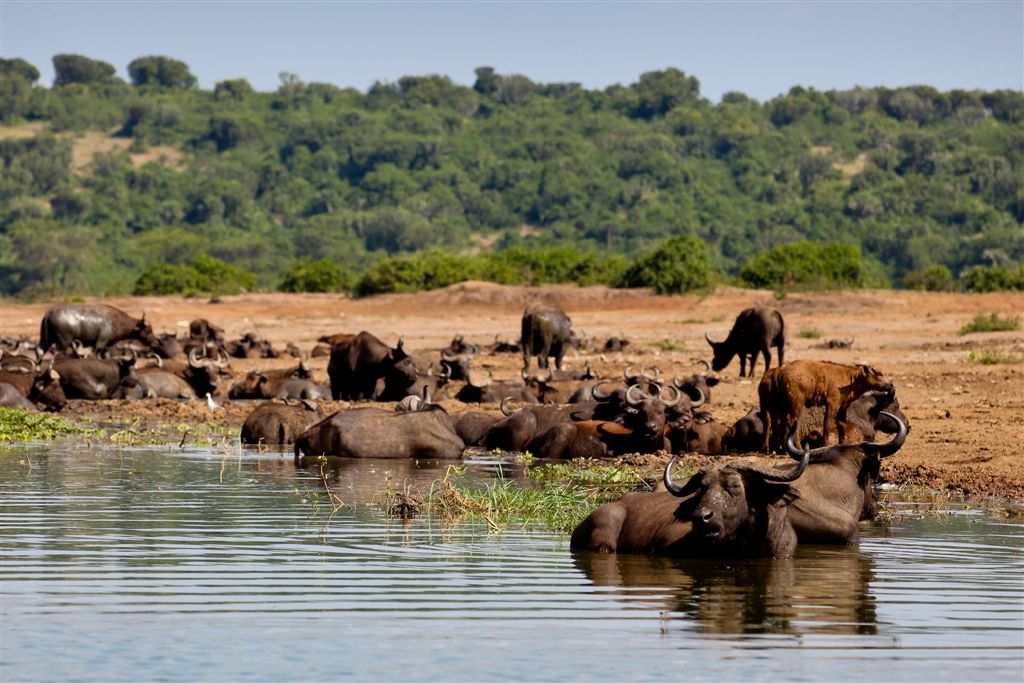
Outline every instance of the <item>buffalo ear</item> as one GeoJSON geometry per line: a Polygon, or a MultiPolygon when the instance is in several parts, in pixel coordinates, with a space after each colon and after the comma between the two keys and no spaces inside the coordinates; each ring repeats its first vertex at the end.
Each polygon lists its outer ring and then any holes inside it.
{"type": "Polygon", "coordinates": [[[720,383],[720,378],[714,377],[708,377],[705,381],[709,387],[713,387],[720,383]]]}

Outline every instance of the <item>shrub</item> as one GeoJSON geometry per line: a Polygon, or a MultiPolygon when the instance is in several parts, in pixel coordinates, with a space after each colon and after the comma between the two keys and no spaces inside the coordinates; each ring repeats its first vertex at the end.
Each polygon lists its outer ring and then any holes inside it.
{"type": "Polygon", "coordinates": [[[465,256],[446,254],[437,250],[431,250],[412,256],[403,256],[384,259],[372,265],[364,274],[355,287],[357,296],[367,296],[385,293],[418,291],[436,289],[479,276],[479,262],[465,256]]]}
{"type": "Polygon", "coordinates": [[[961,280],[965,289],[971,292],[1024,291],[1024,265],[1018,265],[1014,270],[995,265],[991,266],[978,266],[961,273],[961,280]]]}
{"type": "Polygon", "coordinates": [[[934,264],[921,269],[907,273],[903,280],[903,286],[907,289],[922,291],[951,291],[954,287],[954,282],[952,274],[948,268],[939,264],[934,264]]]}
{"type": "Polygon", "coordinates": [[[740,270],[739,282],[742,286],[788,290],[801,290],[857,288],[871,284],[867,265],[856,246],[838,243],[821,244],[813,242],[797,242],[778,246],[753,258],[740,270]]]}
{"type": "Polygon", "coordinates": [[[494,282],[536,285],[551,283],[574,283],[580,285],[607,284],[618,280],[625,268],[624,259],[616,256],[602,256],[593,252],[573,247],[531,248],[516,246],[485,256],[481,265],[481,277],[494,282]]]}
{"type": "Polygon", "coordinates": [[[197,256],[185,264],[157,264],[145,270],[136,281],[133,291],[134,295],[155,295],[180,294],[193,295],[200,292],[215,294],[236,294],[242,291],[250,291],[255,288],[256,278],[252,274],[213,257],[204,254],[197,256]]]}
{"type": "Polygon", "coordinates": [[[349,270],[327,259],[322,259],[318,261],[311,261],[307,259],[300,259],[286,272],[278,290],[285,292],[351,292],[355,284],[355,275],[349,270]]]}
{"type": "Polygon", "coordinates": [[[621,287],[652,287],[657,294],[678,293],[710,289],[716,279],[710,264],[707,246],[698,238],[691,236],[675,236],[664,241],[651,253],[634,261],[625,271],[617,284],[621,287]]]}
{"type": "Polygon", "coordinates": [[[984,314],[978,314],[969,322],[964,325],[959,331],[959,335],[964,335],[977,332],[1010,331],[1019,329],[1019,319],[1016,317],[1009,317],[1003,318],[996,313],[992,313],[987,316],[984,314]]]}

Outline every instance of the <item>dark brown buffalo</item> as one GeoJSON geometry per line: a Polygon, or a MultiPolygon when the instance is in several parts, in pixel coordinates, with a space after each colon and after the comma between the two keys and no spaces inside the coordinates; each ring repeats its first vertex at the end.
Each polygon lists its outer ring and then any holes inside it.
{"type": "Polygon", "coordinates": [[[53,368],[51,362],[46,369],[39,372],[18,372],[0,371],[0,381],[11,386],[31,402],[42,409],[48,411],[60,411],[66,404],[67,400],[60,382],[60,376],[53,368]]]}
{"type": "Polygon", "coordinates": [[[454,420],[454,429],[466,446],[483,446],[485,439],[494,425],[503,419],[502,415],[489,412],[471,410],[459,414],[454,420]]]}
{"type": "Polygon", "coordinates": [[[766,420],[765,437],[762,448],[782,450],[784,439],[798,422],[804,409],[811,406],[825,406],[822,433],[827,445],[831,433],[836,432],[836,417],[847,405],[867,391],[878,390],[887,393],[894,391],[894,385],[877,370],[866,365],[847,365],[825,361],[798,360],[774,369],[766,370],[758,386],[760,409],[766,420]]]}
{"type": "Polygon", "coordinates": [[[163,398],[182,399],[196,399],[197,395],[189,383],[181,376],[164,370],[158,367],[134,368],[127,377],[123,378],[120,385],[113,395],[114,398],[135,399],[163,398]]]}
{"type": "Polygon", "coordinates": [[[218,351],[216,358],[204,356],[198,348],[194,348],[189,351],[188,358],[188,365],[181,370],[181,375],[189,384],[198,396],[204,396],[208,393],[212,395],[218,395],[223,384],[230,380],[232,374],[228,371],[229,363],[229,358],[223,350],[218,351]]]}
{"type": "Polygon", "coordinates": [[[276,358],[280,355],[273,347],[271,343],[263,338],[256,332],[248,332],[237,340],[230,341],[224,344],[224,348],[228,355],[235,358],[259,359],[264,358],[276,358]]]}
{"type": "Polygon", "coordinates": [[[771,366],[771,356],[770,347],[776,347],[780,366],[784,363],[784,348],[786,340],[784,318],[777,309],[757,307],[743,310],[738,316],[727,338],[721,342],[714,342],[706,332],[705,337],[713,351],[712,370],[721,371],[730,363],[733,357],[738,355],[740,360],[740,376],[754,376],[758,353],[763,355],[766,369],[771,366]],[[749,374],[745,371],[748,356],[750,360],[749,374]]]}
{"type": "Polygon", "coordinates": [[[558,424],[571,422],[571,413],[575,406],[563,407],[547,405],[526,405],[514,411],[508,410],[509,398],[501,401],[501,410],[505,417],[495,422],[490,428],[483,441],[483,445],[489,449],[499,449],[503,451],[526,451],[535,438],[558,424]]]}
{"type": "Polygon", "coordinates": [[[729,427],[716,421],[711,413],[705,410],[694,413],[689,425],[681,432],[682,439],[673,438],[676,433],[670,434],[673,453],[693,453],[707,455],[718,455],[723,453],[723,439],[729,427]]]}
{"type": "Polygon", "coordinates": [[[337,344],[333,347],[328,365],[332,397],[336,400],[375,400],[379,395],[378,382],[382,382],[401,398],[409,393],[408,389],[417,378],[418,369],[404,348],[404,339],[400,338],[396,347],[392,349],[371,333],[363,331],[348,340],[337,344]]]}
{"type": "Polygon", "coordinates": [[[497,403],[508,397],[518,402],[535,403],[539,402],[536,395],[524,382],[517,380],[507,380],[495,381],[489,372],[488,377],[481,377],[476,373],[471,373],[466,383],[456,394],[455,399],[465,403],[497,403]]]}
{"type": "Polygon", "coordinates": [[[529,370],[531,355],[537,356],[539,368],[547,368],[549,363],[548,358],[554,356],[556,369],[561,370],[563,357],[566,350],[572,343],[571,320],[560,306],[551,303],[535,302],[526,307],[522,317],[520,341],[524,360],[524,370],[529,370]]]}
{"type": "Polygon", "coordinates": [[[747,413],[733,424],[722,437],[722,449],[724,453],[743,453],[754,452],[762,449],[764,443],[765,425],[763,415],[758,408],[751,408],[747,413]]]}
{"type": "Polygon", "coordinates": [[[132,317],[123,311],[111,306],[96,304],[58,304],[48,310],[41,321],[40,332],[40,347],[45,350],[55,345],[59,351],[70,349],[73,340],[77,339],[83,345],[98,350],[123,339],[136,339],[148,346],[156,345],[157,340],[150,325],[146,322],[144,314],[138,319],[132,317]]]}
{"type": "Polygon", "coordinates": [[[447,348],[441,349],[441,366],[447,370],[449,379],[459,381],[466,380],[470,374],[472,361],[480,349],[474,344],[466,343],[461,335],[456,335],[447,348]]]}
{"type": "Polygon", "coordinates": [[[135,361],[134,356],[114,360],[63,358],[59,358],[54,361],[53,366],[59,376],[60,385],[67,399],[103,400],[111,398],[119,386],[132,372],[135,361]]]}
{"type": "Polygon", "coordinates": [[[909,432],[909,425],[897,415],[883,411],[879,415],[890,423],[886,428],[896,433],[890,442],[862,441],[858,443],[804,450],[797,448],[792,433],[787,439],[787,452],[793,457],[809,457],[810,465],[802,478],[790,485],[789,518],[801,541],[816,543],[856,543],[859,539],[859,520],[873,518],[875,510],[874,484],[878,477],[881,459],[894,454],[903,446],[909,432]]]}
{"type": "Polygon", "coordinates": [[[228,396],[232,399],[289,399],[330,400],[331,396],[329,388],[311,381],[311,372],[306,361],[302,360],[296,367],[273,370],[263,370],[251,371],[229,389],[228,396]]]}
{"type": "Polygon", "coordinates": [[[785,496],[790,482],[798,479],[807,468],[809,456],[803,455],[795,467],[768,467],[754,462],[736,461],[702,470],[681,487],[671,479],[672,458],[665,470],[666,491],[630,494],[616,501],[602,505],[576,527],[571,536],[570,548],[575,551],[638,553],[692,557],[713,555],[787,557],[792,555],[797,543],[796,533],[788,519],[785,496]]]}
{"type": "Polygon", "coordinates": [[[241,429],[240,437],[243,444],[293,444],[300,434],[313,424],[323,419],[324,415],[317,405],[311,401],[286,402],[270,401],[260,404],[248,415],[241,429]]]}
{"type": "Polygon", "coordinates": [[[327,455],[357,458],[392,458],[455,459],[460,457],[465,447],[455,430],[450,416],[438,406],[432,405],[425,409],[412,412],[397,412],[366,408],[339,411],[310,427],[297,438],[294,457],[327,455]]]}
{"type": "Polygon", "coordinates": [[[698,390],[706,403],[711,403],[711,388],[720,383],[720,378],[708,374],[712,368],[707,361],[701,360],[700,363],[706,365],[707,369],[703,372],[698,372],[685,377],[675,376],[671,384],[696,400],[698,390]]]}
{"type": "Polygon", "coordinates": [[[208,319],[200,318],[191,321],[189,324],[189,338],[205,341],[220,342],[224,341],[224,330],[210,322],[208,319]]]}

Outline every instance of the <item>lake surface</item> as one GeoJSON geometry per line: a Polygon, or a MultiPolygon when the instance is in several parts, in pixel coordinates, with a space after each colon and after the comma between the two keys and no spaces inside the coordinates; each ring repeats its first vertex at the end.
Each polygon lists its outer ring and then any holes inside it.
{"type": "MultiPolygon", "coordinates": [[[[0,450],[0,681],[81,681],[482,680],[638,680],[1021,681],[1024,676],[1024,520],[950,503],[932,506],[889,501],[889,507],[908,512],[889,528],[867,527],[860,547],[801,546],[795,560],[693,561],[569,553],[567,534],[514,530],[492,535],[483,524],[445,525],[429,520],[400,521],[369,505],[390,480],[396,487],[412,481],[421,490],[444,474],[444,465],[357,461],[323,471],[298,469],[282,455],[159,448],[117,449],[62,442],[0,450]],[[345,506],[333,513],[322,477],[345,506]]],[[[478,466],[479,476],[489,477],[493,468],[478,466]]]]}

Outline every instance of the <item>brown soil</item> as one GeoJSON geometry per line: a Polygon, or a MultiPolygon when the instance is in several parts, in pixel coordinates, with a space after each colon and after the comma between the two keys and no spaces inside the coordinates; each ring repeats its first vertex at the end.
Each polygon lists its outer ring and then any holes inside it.
{"type": "MultiPolygon", "coordinates": [[[[432,358],[456,333],[480,344],[516,336],[524,304],[539,297],[560,302],[573,318],[575,329],[600,345],[610,336],[620,335],[632,341],[625,354],[574,354],[566,358],[567,369],[581,368],[587,359],[602,376],[619,377],[626,366],[658,366],[666,373],[693,372],[693,359],[709,355],[703,332],[723,339],[740,309],[754,305],[773,305],[785,313],[789,335],[786,359],[809,358],[874,364],[895,380],[902,407],[914,426],[905,447],[883,463],[882,476],[889,482],[987,497],[1024,498],[1024,331],[958,335],[959,328],[978,313],[1020,316],[1024,310],[1024,295],[924,293],[886,290],[797,294],[778,300],[769,292],[723,288],[711,296],[655,296],[646,291],[567,286],[532,288],[470,282],[431,292],[353,300],[337,295],[253,294],[222,298],[220,303],[176,297],[128,297],[103,300],[137,315],[144,311],[157,331],[172,331],[193,318],[204,317],[224,327],[230,339],[255,329],[279,347],[290,341],[308,351],[322,334],[368,330],[393,345],[404,334],[407,347],[432,358]],[[986,365],[970,360],[970,353],[991,350],[1018,362],[986,365]],[[852,349],[817,349],[827,339],[854,339],[852,349]],[[821,338],[809,338],[815,329],[821,338]]],[[[126,404],[108,401],[73,405],[67,412],[113,420],[140,416],[145,421],[197,421],[239,426],[253,405],[228,404],[211,416],[204,402],[149,401],[126,404]]],[[[730,423],[756,404],[756,383],[739,377],[736,361],[724,371],[710,406],[719,420],[730,423]]],[[[0,308],[0,335],[37,337],[39,321],[49,304],[6,304],[0,308]]],[[[496,379],[518,376],[522,360],[513,354],[480,357],[476,364],[492,370],[496,379]]],[[[293,359],[233,361],[235,370],[289,365],[293,359]]],[[[326,382],[326,357],[312,360],[318,381],[326,382]]],[[[465,410],[466,406],[453,401],[443,403],[451,412],[465,410]]]]}

